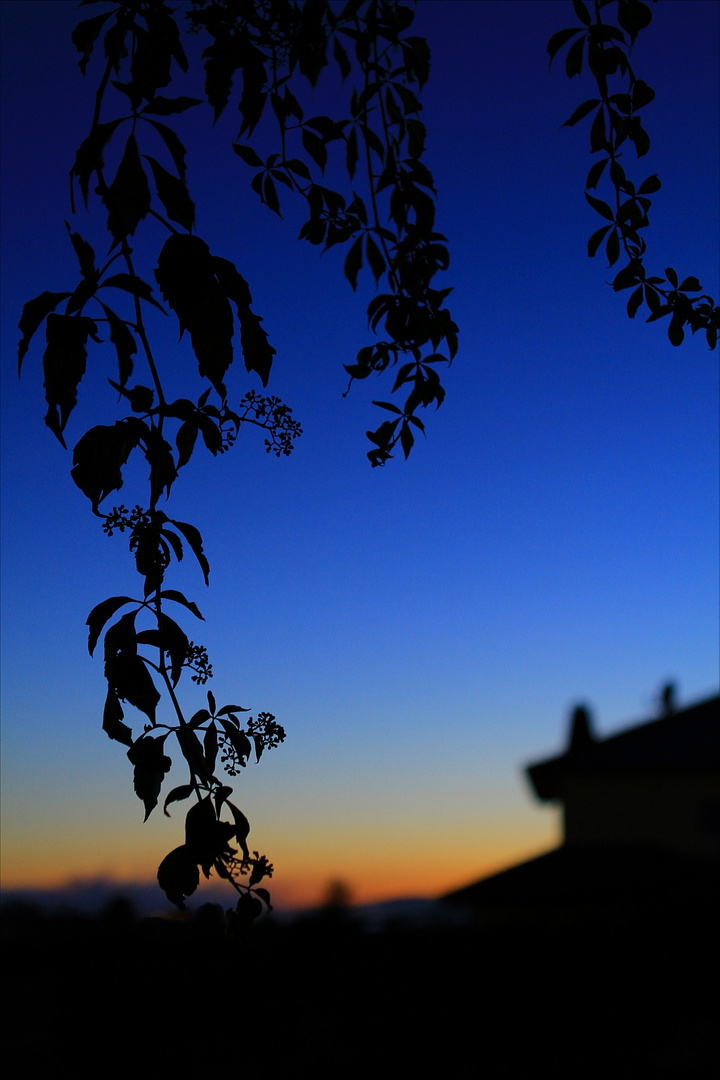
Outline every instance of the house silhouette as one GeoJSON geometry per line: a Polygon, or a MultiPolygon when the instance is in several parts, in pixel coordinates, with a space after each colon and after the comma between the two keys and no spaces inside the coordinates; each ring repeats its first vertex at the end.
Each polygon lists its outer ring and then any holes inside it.
{"type": "Polygon", "coordinates": [[[527,766],[525,774],[538,800],[562,805],[563,841],[559,848],[446,895],[443,899],[466,908],[481,922],[600,918],[614,920],[668,914],[669,910],[708,915],[720,897],[720,695],[683,709],[675,709],[673,693],[666,687],[662,715],[602,739],[595,734],[588,709],[579,705],[572,714],[567,748],[557,756],[527,766]]]}

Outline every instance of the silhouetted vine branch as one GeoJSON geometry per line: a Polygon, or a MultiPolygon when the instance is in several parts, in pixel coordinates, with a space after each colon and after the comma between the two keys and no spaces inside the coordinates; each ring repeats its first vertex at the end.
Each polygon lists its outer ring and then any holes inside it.
{"type": "Polygon", "coordinates": [[[590,153],[601,155],[588,172],[585,196],[589,204],[607,222],[594,232],[588,242],[588,256],[594,257],[604,240],[609,266],[615,265],[623,252],[628,261],[617,273],[611,285],[616,292],[634,288],[627,303],[627,314],[633,319],[644,302],[648,305],[648,323],[670,315],[668,338],[677,347],[684,341],[686,325],[694,333],[703,330],[710,349],[716,348],[720,326],[720,309],[709,295],[689,296],[703,289],[695,275],[681,278],[672,267],[665,268],[665,276],[648,275],[643,262],[647,247],[639,232],[649,225],[650,196],[662,187],[656,173],[637,184],[628,177],[623,160],[628,143],[634,146],[636,159],[648,154],[650,140],[639,112],[654,100],[656,92],[634,73],[629,57],[639,33],[652,22],[652,10],[641,0],[617,0],[617,26],[602,16],[615,0],[594,0],[590,6],[581,0],[572,0],[580,26],[559,31],[548,42],[550,61],[567,45],[565,69],[569,78],[580,75],[585,59],[598,88],[598,96],[584,101],[563,125],[571,127],[594,112],[590,133],[590,153]],[[613,206],[591,194],[605,175],[613,190],[613,206]],[[619,79],[619,89],[611,93],[609,79],[619,79]]]}
{"type": "Polygon", "coordinates": [[[70,174],[72,212],[78,187],[85,208],[95,199],[103,208],[111,243],[109,256],[98,269],[93,245],[67,224],[79,266],[80,280],[70,291],[46,291],[25,305],[20,322],[19,371],[36,332],[45,324],[44,378],[47,425],[62,444],[89,358],[100,350],[102,325],[113,348],[118,377],[107,379],[125,413],[111,424],[92,425],[74,444],[71,475],[109,536],[125,533],[142,585],[142,597],[113,596],[97,604],[87,617],[89,654],[93,655],[102,637],[106,694],[102,729],[126,748],[146,820],[158,804],[176,749],[187,766],[187,780],[166,793],[162,808],[191,799],[185,819],[185,840],[161,861],[157,877],[168,898],[180,907],[213,870],[237,891],[237,905],[228,915],[230,932],[241,933],[271,899],[261,882],[272,875],[272,863],[248,846],[249,824],[219,773],[219,764],[231,778],[285,738],[284,730],[267,711],[243,721],[244,707],[218,703],[210,690],[206,706],[187,716],[177,690],[184,669],[201,686],[214,675],[206,648],[192,641],[176,619],[178,608],[202,621],[197,604],[165,582],[171,568],[190,549],[208,585],[209,567],[200,532],[193,524],[169,517],[160,507],[201,441],[214,457],[229,451],[245,424],[264,431],[266,453],[288,456],[302,428],[279,398],[247,390],[236,409],[230,406],[225,381],[234,359],[236,319],[245,369],[267,386],[275,351],[252,305],[251,290],[232,262],[215,254],[195,232],[195,205],[186,186],[186,150],[171,119],[202,103],[200,98],[160,93],[188,65],[177,18],[184,13],[193,32],[205,34],[205,93],[216,120],[226,107],[238,79],[241,126],[234,150],[255,171],[249,185],[271,211],[280,214],[278,183],[305,200],[309,216],[299,236],[324,250],[342,242],[350,245],[343,269],[354,290],[365,256],[377,285],[386,274],[390,292],[373,300],[368,313],[373,331],[383,322],[389,340],[363,348],[347,370],[353,380],[383,371],[407,352],[414,360],[400,368],[394,387],[413,385],[403,409],[379,402],[398,416],[370,433],[372,465],[384,464],[398,440],[407,458],[418,407],[441,403],[444,393],[430,364],[453,359],[458,331],[442,304],[449,290],[432,290],[431,278],[449,263],[443,237],[435,233],[432,175],[420,163],[425,135],[413,86],[423,86],[430,68],[426,42],[406,35],[414,13],[392,0],[352,0],[339,9],[324,0],[202,0],[172,8],[161,0],[125,0],[78,24],[72,35],[84,74],[101,37],[105,60],[95,95],[90,130],[77,150],[70,174]],[[176,315],[181,337],[187,332],[205,388],[198,395],[169,399],[164,382],[172,351],[151,345],[146,322],[147,305],[176,315]],[[336,65],[343,82],[350,78],[349,117],[306,117],[291,87],[304,80],[313,89],[327,65],[336,65]],[[323,174],[331,142],[344,146],[344,166],[352,183],[363,143],[367,193],[373,208],[370,224],[364,199],[354,191],[351,200],[313,180],[313,168],[323,174]],[[138,452],[149,466],[147,501],[102,511],[101,504],[123,486],[125,465],[138,452]],[[162,227],[153,275],[140,273],[133,239],[143,222],[162,227]],[[268,103],[279,127],[281,151],[262,160],[250,142],[268,103]],[[134,731],[124,714],[128,705],[142,714],[142,731],[134,731]],[[104,160],[111,148],[120,162],[109,171],[104,160]],[[163,160],[148,151],[160,140],[163,160]],[[289,157],[290,141],[302,146],[289,157]]]}

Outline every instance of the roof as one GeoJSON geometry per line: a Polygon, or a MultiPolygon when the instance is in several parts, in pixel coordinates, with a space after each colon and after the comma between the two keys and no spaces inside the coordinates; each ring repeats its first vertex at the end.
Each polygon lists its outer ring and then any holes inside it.
{"type": "Polygon", "coordinates": [[[541,909],[576,904],[602,907],[619,901],[626,904],[641,903],[651,900],[654,904],[687,902],[697,909],[701,903],[711,904],[715,911],[720,880],[720,867],[676,853],[641,846],[624,848],[601,846],[577,848],[563,846],[447,894],[442,899],[473,909],[541,909]]]}
{"type": "Polygon", "coordinates": [[[560,798],[563,779],[569,774],[633,772],[704,772],[720,770],[720,695],[658,719],[653,719],[604,739],[595,739],[588,727],[581,732],[582,738],[571,737],[570,746],[562,755],[527,766],[527,774],[539,798],[544,801],[560,798]]]}

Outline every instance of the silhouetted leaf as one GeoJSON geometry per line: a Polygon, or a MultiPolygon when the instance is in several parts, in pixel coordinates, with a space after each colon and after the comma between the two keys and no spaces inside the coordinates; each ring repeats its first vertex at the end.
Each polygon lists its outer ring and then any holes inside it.
{"type": "Polygon", "coordinates": [[[137,446],[145,428],[141,421],[128,417],[110,426],[99,425],[92,428],[82,436],[74,448],[71,475],[75,483],[91,501],[95,510],[107,494],[122,487],[122,470],[133,448],[137,446]]]}
{"type": "Polygon", "coordinates": [[[178,223],[189,231],[193,228],[195,217],[195,206],[183,180],[174,176],[152,157],[145,155],[146,159],[150,164],[155,182],[158,195],[170,219],[178,223]]]}
{"type": "Polygon", "coordinates": [[[233,148],[234,152],[244,161],[250,166],[263,168],[263,161],[252,147],[246,144],[234,143],[233,148]]]}
{"type": "Polygon", "coordinates": [[[173,589],[169,589],[161,591],[160,595],[162,599],[167,599],[182,605],[190,611],[199,619],[204,621],[203,617],[195,603],[188,600],[180,591],[173,589]]]}
{"type": "Polygon", "coordinates": [[[163,612],[158,619],[158,629],[163,650],[169,654],[171,667],[170,676],[173,686],[177,685],[180,677],[182,668],[188,653],[189,643],[187,636],[179,625],[163,612]]]}
{"type": "Polygon", "coordinates": [[[157,427],[150,426],[144,439],[144,451],[145,457],[150,467],[150,483],[153,499],[164,492],[169,496],[172,485],[177,477],[177,471],[171,446],[168,441],[164,439],[157,427]]]}
{"type": "Polygon", "coordinates": [[[420,88],[424,86],[430,75],[430,48],[425,38],[414,36],[409,36],[399,41],[403,51],[405,64],[410,75],[416,79],[420,88]]]}
{"type": "Polygon", "coordinates": [[[627,313],[630,318],[634,318],[642,302],[643,296],[643,286],[641,283],[631,295],[627,304],[627,313]]]}
{"type": "Polygon", "coordinates": [[[681,291],[692,292],[700,291],[702,287],[696,276],[690,276],[683,280],[678,287],[681,291]]]}
{"type": "Polygon", "coordinates": [[[253,890],[264,902],[266,904],[268,911],[274,910],[270,901],[270,896],[269,891],[262,887],[258,887],[253,890]]]}
{"type": "Polygon", "coordinates": [[[65,315],[70,315],[80,312],[90,298],[94,296],[98,286],[97,282],[97,278],[94,274],[92,278],[82,278],[68,302],[65,308],[65,315]]]}
{"type": "Polygon", "coordinates": [[[676,347],[680,346],[684,339],[684,319],[680,311],[677,307],[673,313],[668,329],[668,337],[672,345],[676,347]]]}
{"type": "Polygon", "coordinates": [[[234,828],[228,823],[218,821],[211,798],[208,796],[193,806],[187,813],[185,825],[187,851],[194,860],[199,863],[207,877],[214,860],[224,853],[229,853],[228,841],[234,833],[234,828]]]}
{"type": "Polygon", "coordinates": [[[297,175],[301,176],[305,180],[310,181],[311,177],[310,171],[305,163],[299,159],[292,158],[287,160],[285,163],[286,168],[297,175]]]}
{"type": "Polygon", "coordinates": [[[362,246],[362,236],[358,236],[351,246],[344,262],[344,272],[345,276],[350,283],[354,292],[357,287],[357,281],[358,275],[363,263],[362,246]]]}
{"type": "Polygon", "coordinates": [[[368,263],[375,279],[376,285],[378,284],[385,271],[385,260],[382,253],[369,232],[366,235],[366,255],[368,263]]]}
{"type": "Polygon", "coordinates": [[[252,300],[249,286],[230,261],[217,257],[213,257],[213,266],[221,287],[226,295],[236,306],[241,332],[241,344],[245,367],[248,372],[253,371],[258,374],[264,387],[267,386],[274,355],[277,351],[269,344],[266,332],[261,325],[263,320],[250,309],[252,300]]]}
{"type": "Polygon", "coordinates": [[[586,26],[590,26],[592,20],[589,12],[583,0],[573,0],[573,4],[576,14],[582,23],[586,26]]]}
{"type": "Polygon", "coordinates": [[[105,624],[120,607],[133,602],[132,598],[125,596],[118,596],[109,598],[95,606],[87,617],[86,624],[89,628],[88,647],[89,654],[92,656],[100,634],[105,624]]]}
{"type": "Polygon", "coordinates": [[[50,313],[46,319],[46,347],[43,358],[45,396],[48,406],[45,422],[64,447],[63,432],[69,417],[77,402],[77,388],[85,372],[87,355],[87,340],[90,335],[97,341],[97,327],[93,319],[83,316],[50,313]]]}
{"type": "Polygon", "coordinates": [[[109,28],[104,37],[104,54],[112,66],[116,74],[118,74],[121,61],[128,56],[128,51],[126,40],[129,28],[126,20],[121,18],[115,21],[109,28]]]}
{"type": "Polygon", "coordinates": [[[172,129],[158,121],[154,120],[148,120],[162,138],[172,157],[176,168],[180,177],[184,180],[186,172],[185,158],[186,150],[182,142],[177,135],[172,129]]]}
{"type": "Polygon", "coordinates": [[[93,278],[97,273],[95,265],[95,255],[92,246],[80,236],[80,234],[72,231],[69,223],[65,220],[65,224],[78,260],[82,276],[85,278],[93,278]]]}
{"type": "Polygon", "coordinates": [[[181,910],[185,909],[184,900],[195,892],[199,884],[199,873],[197,864],[190,855],[185,845],[181,845],[167,855],[158,868],[157,877],[160,888],[164,891],[169,901],[173,903],[181,910]]]}
{"type": "Polygon", "coordinates": [[[181,425],[176,434],[176,444],[178,452],[177,467],[178,470],[186,464],[190,459],[195,446],[199,428],[197,422],[193,419],[185,422],[181,425]]]}
{"type": "Polygon", "coordinates": [[[137,344],[125,321],[120,318],[115,312],[101,301],[99,301],[108,320],[110,339],[116,350],[120,385],[123,388],[133,372],[133,357],[137,350],[137,344]]]}
{"type": "Polygon", "coordinates": [[[648,323],[654,322],[672,313],[674,307],[670,304],[660,304],[654,309],[653,309],[651,314],[646,321],[648,323]]]}
{"type": "Polygon", "coordinates": [[[179,563],[183,558],[183,545],[179,537],[169,529],[161,529],[163,540],[164,538],[172,549],[175,556],[179,563]]]}
{"type": "Polygon", "coordinates": [[[151,285],[135,275],[124,272],[120,272],[103,280],[100,287],[106,287],[117,288],[129,293],[153,305],[165,313],[161,305],[154,299],[151,285]]]}
{"type": "Polygon", "coordinates": [[[670,282],[674,289],[678,289],[678,276],[675,270],[670,267],[665,267],[665,274],[669,282],[670,282]]]}
{"type": "Polygon", "coordinates": [[[211,713],[206,709],[201,709],[194,713],[189,723],[189,728],[194,729],[200,726],[211,717],[211,713]]]}
{"type": "Polygon", "coordinates": [[[631,260],[627,265],[618,272],[612,283],[614,291],[621,291],[634,285],[640,280],[639,269],[639,264],[637,260],[631,260]]]}
{"type": "Polygon", "coordinates": [[[550,63],[561,48],[574,37],[585,32],[580,28],[571,28],[559,31],[552,35],[548,43],[547,48],[550,58],[550,63]]]}
{"type": "Polygon", "coordinates": [[[108,11],[76,24],[70,39],[82,55],[78,63],[83,76],[86,72],[87,64],[92,53],[94,44],[104,24],[114,11],[108,11]]]}
{"type": "Polygon", "coordinates": [[[235,827],[234,835],[241,848],[244,858],[248,859],[249,855],[247,844],[247,837],[250,830],[250,826],[248,821],[244,814],[233,804],[228,799],[227,804],[233,816],[235,827]]]}
{"type": "Polygon", "coordinates": [[[632,86],[632,93],[633,111],[636,111],[648,104],[655,98],[655,91],[650,87],[641,79],[636,79],[632,86]]]}
{"type": "Polygon", "coordinates": [[[179,728],[176,733],[179,746],[193,774],[206,782],[210,780],[211,774],[207,767],[201,744],[194,730],[189,727],[185,726],[179,728]]]}
{"type": "Polygon", "coordinates": [[[227,932],[231,937],[244,938],[253,926],[254,920],[262,914],[262,902],[249,892],[244,892],[238,900],[235,910],[227,912],[227,932]]]}
{"type": "Polygon", "coordinates": [[[142,658],[136,654],[124,652],[107,660],[105,666],[106,677],[117,693],[119,698],[126,701],[147,715],[151,722],[155,723],[155,712],[160,696],[142,658]]]}
{"type": "Polygon", "coordinates": [[[344,47],[336,35],[333,42],[333,56],[339,67],[341,72],[342,81],[351,73],[351,64],[346,51],[344,47]]]}
{"type": "Polygon", "coordinates": [[[401,426],[400,431],[400,442],[404,453],[405,459],[407,459],[414,443],[414,437],[406,420],[401,426]]]}
{"type": "Polygon", "coordinates": [[[109,685],[103,714],[103,729],[112,740],[118,741],[127,746],[131,746],[133,741],[131,729],[122,722],[124,713],[117,695],[113,687],[109,685]]]}
{"type": "Polygon", "coordinates": [[[192,784],[184,784],[172,789],[164,801],[163,810],[165,816],[170,817],[167,808],[171,803],[184,800],[190,797],[194,790],[192,784]]]}
{"type": "Polygon", "coordinates": [[[281,216],[278,196],[275,184],[270,174],[266,173],[263,179],[262,191],[264,203],[274,212],[279,216],[281,216]]]}
{"type": "Polygon", "coordinates": [[[565,67],[567,76],[571,78],[582,73],[583,53],[585,42],[584,38],[580,38],[572,44],[567,53],[565,67]]]}
{"type": "Polygon", "coordinates": [[[131,133],[127,141],[124,153],[113,182],[102,197],[108,212],[108,228],[117,243],[125,237],[133,235],[138,224],[148,213],[151,203],[151,197],[146,174],[142,166],[135,136],[131,133]]]}
{"type": "Polygon", "coordinates": [[[40,325],[49,314],[54,311],[59,303],[71,295],[67,292],[54,292],[46,291],[25,304],[18,326],[23,336],[19,344],[18,355],[18,374],[20,374],[22,363],[27,352],[32,338],[40,325]]]}
{"type": "MultiPolygon", "coordinates": [[[[406,124],[408,136],[408,154],[410,158],[415,159],[419,158],[423,154],[425,147],[426,128],[424,124],[417,119],[407,119],[406,124]]],[[[416,159],[413,163],[413,169],[415,177],[419,180],[419,174],[424,168],[416,159]]],[[[427,185],[434,190],[431,175],[427,173],[430,178],[427,185]]]]}
{"type": "Polygon", "coordinates": [[[234,73],[241,65],[240,47],[236,39],[227,34],[215,36],[215,40],[202,52],[205,63],[205,92],[209,103],[214,111],[214,122],[218,119],[227,104],[232,87],[234,73]]]}
{"type": "Polygon", "coordinates": [[[607,140],[604,107],[601,105],[598,109],[590,129],[590,142],[591,152],[595,153],[606,148],[607,140]]]}
{"type": "Polygon", "coordinates": [[[344,125],[344,122],[338,123],[327,116],[323,115],[310,118],[304,122],[304,126],[311,128],[315,131],[319,132],[325,142],[341,137],[344,125]]]}
{"type": "Polygon", "coordinates": [[[589,204],[603,217],[612,222],[615,220],[615,216],[612,210],[607,203],[591,195],[586,190],[585,197],[589,204]]]}
{"type": "Polygon", "coordinates": [[[134,741],[127,754],[128,758],[134,767],[134,791],[145,805],[145,822],[157,804],[164,777],[171,767],[171,759],[164,754],[164,736],[158,739],[145,735],[134,741]]]}
{"type": "Polygon", "coordinates": [[[600,99],[589,99],[580,105],[572,114],[568,120],[566,120],[562,126],[573,126],[586,116],[597,106],[601,104],[600,99]]]}
{"type": "Polygon", "coordinates": [[[226,393],[223,378],[233,359],[232,340],[235,321],[228,300],[216,277],[216,266],[207,244],[197,236],[176,234],[169,237],[160,254],[155,276],[164,298],[177,315],[181,334],[187,329],[190,333],[193,350],[196,356],[200,375],[209,379],[219,396],[224,399],[226,393]]]}
{"type": "Polygon", "coordinates": [[[617,230],[613,229],[609,235],[606,244],[606,256],[610,267],[616,262],[620,255],[620,244],[617,230]]]}
{"type": "Polygon", "coordinates": [[[144,7],[142,13],[147,26],[147,30],[137,23],[133,22],[132,82],[138,89],[142,98],[154,100],[158,90],[168,85],[171,79],[171,65],[173,57],[184,72],[187,70],[187,60],[179,38],[179,31],[170,11],[161,4],[149,4],[144,7]]]}
{"type": "Polygon", "coordinates": [[[208,416],[199,412],[197,415],[197,422],[202,435],[205,446],[214,456],[223,451],[223,438],[221,430],[217,423],[208,416]]]}
{"type": "Polygon", "coordinates": [[[94,126],[91,132],[78,148],[75,161],[71,173],[71,179],[77,178],[86,208],[90,180],[93,174],[104,166],[103,151],[105,147],[123,118],[119,118],[110,122],[94,126]]]}
{"type": "Polygon", "coordinates": [[[646,131],[640,126],[635,128],[633,135],[633,140],[638,158],[647,154],[650,148],[650,138],[646,131]]]}
{"type": "Polygon", "coordinates": [[[645,287],[645,299],[651,312],[651,315],[656,314],[660,309],[662,305],[659,295],[650,285],[646,284],[645,287]]]}
{"type": "Polygon", "coordinates": [[[311,123],[309,120],[302,130],[302,140],[304,148],[308,154],[319,167],[323,174],[327,161],[327,150],[324,141],[307,128],[307,124],[311,123]]]}
{"type": "Polygon", "coordinates": [[[137,650],[137,634],[135,623],[138,609],[126,613],[106,631],[104,645],[104,656],[106,660],[111,659],[123,652],[135,654],[137,650]]]}
{"type": "Polygon", "coordinates": [[[621,2],[618,6],[618,22],[629,34],[632,42],[634,42],[639,31],[649,25],[652,19],[652,14],[650,8],[639,0],[632,0],[632,2],[621,2]]]}

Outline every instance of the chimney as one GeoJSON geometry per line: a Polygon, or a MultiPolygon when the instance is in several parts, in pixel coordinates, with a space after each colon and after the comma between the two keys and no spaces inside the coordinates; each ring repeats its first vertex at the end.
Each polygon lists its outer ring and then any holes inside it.
{"type": "Polygon", "coordinates": [[[575,752],[580,751],[591,745],[594,741],[594,735],[592,731],[591,720],[591,716],[587,707],[583,705],[578,705],[573,711],[570,722],[569,752],[575,752]]]}

